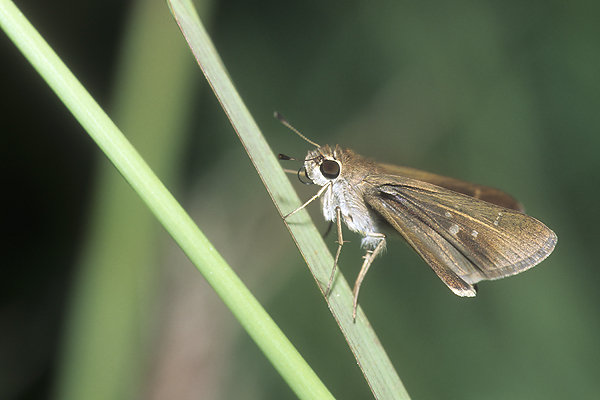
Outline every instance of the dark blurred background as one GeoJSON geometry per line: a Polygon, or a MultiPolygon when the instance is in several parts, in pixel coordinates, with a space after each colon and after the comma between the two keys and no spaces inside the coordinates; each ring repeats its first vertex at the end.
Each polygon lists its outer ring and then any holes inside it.
{"type": "MultiPolygon", "coordinates": [[[[320,144],[340,144],[368,157],[502,188],[521,200],[530,214],[546,223],[560,238],[554,253],[543,264],[517,277],[480,284],[476,299],[462,299],[454,296],[401,240],[390,241],[388,253],[375,262],[362,287],[360,302],[413,399],[593,399],[600,391],[600,308],[598,254],[600,216],[597,205],[600,177],[600,3],[511,1],[402,2],[332,1],[277,2],[231,0],[196,4],[233,80],[274,151],[302,158],[310,146],[271,118],[278,109],[303,133],[320,144]]],[[[94,398],[195,399],[291,399],[296,398],[210,288],[47,85],[2,32],[0,36],[0,173],[2,190],[0,216],[2,272],[0,299],[0,399],[94,398]]],[[[221,108],[202,77],[164,2],[158,1],[20,1],[19,7],[133,143],[338,399],[370,399],[371,393],[309,273],[221,108]]],[[[361,264],[360,236],[348,233],[340,264],[347,279],[353,281],[361,264]]],[[[308,209],[319,227],[326,228],[316,204],[308,209]]],[[[317,189],[296,184],[302,198],[308,199],[317,189]]],[[[300,163],[286,162],[286,168],[298,168],[300,163]]],[[[334,236],[326,240],[335,249],[334,236]]]]}

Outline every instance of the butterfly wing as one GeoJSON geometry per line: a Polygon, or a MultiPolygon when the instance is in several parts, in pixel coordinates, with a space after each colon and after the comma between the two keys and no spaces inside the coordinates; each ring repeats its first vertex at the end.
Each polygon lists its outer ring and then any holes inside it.
{"type": "Polygon", "coordinates": [[[459,296],[474,296],[476,291],[473,285],[482,280],[498,279],[516,274],[537,265],[551,253],[557,243],[557,236],[542,223],[534,218],[515,210],[499,206],[434,185],[409,178],[392,175],[373,175],[365,178],[364,182],[368,189],[365,199],[371,208],[400,233],[431,267],[444,282],[459,296]]]}
{"type": "Polygon", "coordinates": [[[408,167],[399,166],[388,164],[378,164],[378,166],[384,174],[395,175],[429,183],[435,185],[457,192],[504,207],[523,212],[524,210],[523,205],[510,195],[496,188],[476,184],[449,177],[442,176],[408,167]]]}

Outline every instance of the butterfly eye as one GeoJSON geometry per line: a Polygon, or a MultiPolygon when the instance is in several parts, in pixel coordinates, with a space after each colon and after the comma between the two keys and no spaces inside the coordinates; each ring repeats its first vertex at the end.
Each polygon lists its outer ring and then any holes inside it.
{"type": "Polygon", "coordinates": [[[334,179],[338,177],[340,172],[340,165],[336,162],[332,160],[324,160],[320,167],[320,170],[323,176],[328,179],[334,179]]]}

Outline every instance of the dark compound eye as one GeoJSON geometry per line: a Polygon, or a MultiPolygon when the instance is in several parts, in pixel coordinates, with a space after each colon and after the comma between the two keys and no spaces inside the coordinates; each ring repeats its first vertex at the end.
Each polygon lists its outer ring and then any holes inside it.
{"type": "Polygon", "coordinates": [[[338,177],[340,172],[340,165],[336,162],[332,160],[324,160],[320,167],[320,170],[324,177],[328,179],[334,179],[338,177]]]}

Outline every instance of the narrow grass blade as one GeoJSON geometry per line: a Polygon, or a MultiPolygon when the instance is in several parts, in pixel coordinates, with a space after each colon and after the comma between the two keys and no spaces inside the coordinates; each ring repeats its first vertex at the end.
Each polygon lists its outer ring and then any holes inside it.
{"type": "MultiPolygon", "coordinates": [[[[299,207],[301,203],[294,190],[252,117],[237,93],[217,53],[201,23],[191,2],[187,0],[173,0],[169,2],[176,20],[198,62],[249,155],[274,202],[282,216],[299,207]]],[[[377,399],[408,399],[409,397],[388,357],[367,320],[365,315],[359,307],[355,324],[352,318],[352,299],[351,290],[341,275],[327,300],[331,310],[350,346],[374,394],[377,399]]],[[[333,258],[312,222],[304,209],[285,222],[322,291],[326,288],[333,262],[333,258]]]]}
{"type": "Polygon", "coordinates": [[[115,125],[12,2],[8,0],[0,0],[0,26],[55,92],[151,210],[200,271],[243,326],[299,397],[303,399],[329,399],[333,397],[293,346],[189,217],[115,125]]]}

